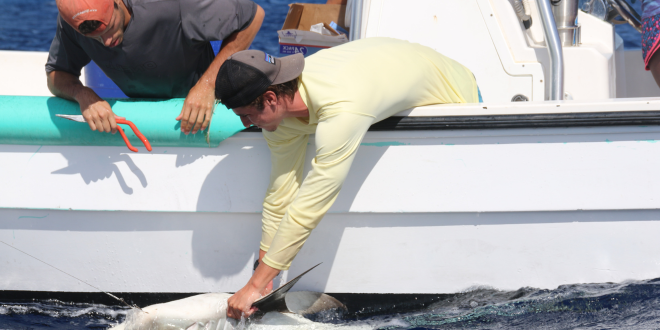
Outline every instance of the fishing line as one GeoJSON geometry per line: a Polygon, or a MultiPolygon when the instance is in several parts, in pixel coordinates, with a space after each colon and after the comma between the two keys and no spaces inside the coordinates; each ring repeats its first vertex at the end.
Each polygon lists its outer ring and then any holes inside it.
{"type": "Polygon", "coordinates": [[[58,268],[50,264],[19,249],[5,242],[0,240],[0,242],[26,255],[47,265],[73,278],[111,297],[121,302],[130,308],[135,308],[143,312],[147,313],[140,308],[136,304],[130,305],[121,298],[119,298],[112,294],[104,291],[99,288],[84,281],[58,268]]]}

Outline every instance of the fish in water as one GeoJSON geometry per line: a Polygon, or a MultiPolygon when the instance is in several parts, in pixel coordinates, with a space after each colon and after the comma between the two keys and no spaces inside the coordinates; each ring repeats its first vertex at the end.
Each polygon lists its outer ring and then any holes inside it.
{"type": "MultiPolygon", "coordinates": [[[[227,301],[231,294],[223,293],[207,293],[173,301],[149,306],[141,309],[135,308],[127,315],[125,322],[109,330],[234,330],[238,321],[227,317],[227,301]]],[[[253,306],[258,308],[261,313],[274,312],[286,312],[304,315],[314,314],[329,310],[346,310],[345,306],[334,298],[323,293],[303,291],[299,292],[288,292],[301,277],[315,267],[315,266],[285,284],[276,290],[256,301],[253,306]]]]}
{"type": "Polygon", "coordinates": [[[234,329],[236,321],[232,319],[227,320],[227,299],[232,295],[225,293],[207,293],[165,303],[153,305],[146,307],[141,310],[135,309],[128,313],[125,322],[109,330],[171,330],[188,329],[192,330],[201,329],[225,330],[234,329]]]}
{"type": "MultiPolygon", "coordinates": [[[[237,326],[237,321],[226,317],[227,311],[227,299],[232,295],[225,293],[207,293],[165,303],[148,306],[141,310],[135,309],[129,312],[124,323],[109,330],[208,330],[234,330],[237,326]]],[[[286,310],[277,310],[277,312],[287,312],[305,316],[330,310],[345,309],[344,305],[331,296],[316,292],[287,292],[285,299],[286,310]]],[[[264,313],[271,312],[274,310],[259,310],[264,313]]]]}

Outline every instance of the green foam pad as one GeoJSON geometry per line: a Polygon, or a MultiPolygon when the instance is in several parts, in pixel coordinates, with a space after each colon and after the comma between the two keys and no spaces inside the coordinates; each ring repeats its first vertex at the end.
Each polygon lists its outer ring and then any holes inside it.
{"type": "MultiPolygon", "coordinates": [[[[118,132],[114,134],[92,131],[87,123],[80,123],[57,117],[56,114],[81,115],[78,103],[55,97],[19,96],[0,96],[0,144],[41,145],[116,146],[126,145],[118,132]]],[[[195,134],[186,135],[181,132],[179,121],[175,120],[183,106],[184,98],[164,100],[130,99],[107,99],[116,115],[121,116],[134,123],[154,147],[217,147],[220,142],[245,128],[242,124],[240,118],[221,104],[216,106],[208,132],[199,131],[195,134]]],[[[133,146],[140,148],[144,147],[128,125],[121,125],[133,146]]]]}

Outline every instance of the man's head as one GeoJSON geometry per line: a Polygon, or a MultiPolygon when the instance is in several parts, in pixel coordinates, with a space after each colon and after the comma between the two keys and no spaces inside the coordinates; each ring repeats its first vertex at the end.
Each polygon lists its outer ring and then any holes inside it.
{"type": "Polygon", "coordinates": [[[127,11],[121,0],[55,0],[60,14],[65,21],[77,31],[87,37],[93,38],[108,47],[114,47],[120,44],[123,40],[123,36],[124,28],[127,22],[127,11]]]}
{"type": "Polygon", "coordinates": [[[297,90],[297,79],[304,69],[304,58],[301,53],[281,58],[277,58],[258,50],[246,50],[234,54],[227,59],[220,68],[216,81],[215,93],[217,98],[226,106],[234,111],[241,119],[246,127],[253,124],[269,131],[274,131],[283,117],[280,105],[288,97],[291,101],[297,90]]]}

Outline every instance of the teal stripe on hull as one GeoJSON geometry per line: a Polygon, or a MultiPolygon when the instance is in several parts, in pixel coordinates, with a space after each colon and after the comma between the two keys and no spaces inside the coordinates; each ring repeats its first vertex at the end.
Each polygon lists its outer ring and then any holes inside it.
{"type": "MultiPolygon", "coordinates": [[[[91,131],[87,124],[75,122],[54,116],[58,114],[80,115],[79,105],[75,102],[55,97],[17,96],[0,96],[0,144],[37,145],[117,146],[125,146],[123,140],[119,134],[100,133],[96,131],[91,131]]],[[[221,141],[244,129],[239,117],[222,105],[217,104],[209,131],[208,142],[204,132],[187,135],[180,132],[180,122],[175,120],[182,108],[185,99],[156,100],[136,99],[107,99],[115,114],[133,122],[154,147],[217,147],[221,141]]],[[[133,145],[143,150],[144,146],[134,134],[128,125],[121,125],[133,145]]]]}

